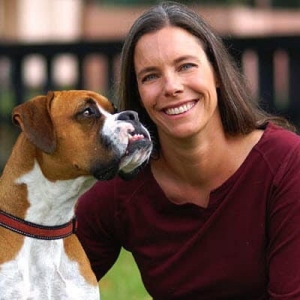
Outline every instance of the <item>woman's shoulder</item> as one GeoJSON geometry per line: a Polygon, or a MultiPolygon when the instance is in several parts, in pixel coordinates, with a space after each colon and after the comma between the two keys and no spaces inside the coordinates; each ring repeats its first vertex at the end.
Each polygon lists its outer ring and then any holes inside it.
{"type": "Polygon", "coordinates": [[[293,132],[286,129],[280,127],[272,123],[268,123],[264,131],[264,133],[256,148],[271,152],[289,152],[294,150],[298,148],[300,152],[300,136],[293,132]]]}
{"type": "Polygon", "coordinates": [[[254,159],[251,163],[258,164],[257,159],[261,160],[262,159],[273,174],[282,174],[291,168],[300,168],[300,136],[293,132],[283,128],[277,126],[271,123],[269,123],[265,129],[262,137],[254,148],[255,149],[254,153],[259,154],[251,157],[254,159]]]}

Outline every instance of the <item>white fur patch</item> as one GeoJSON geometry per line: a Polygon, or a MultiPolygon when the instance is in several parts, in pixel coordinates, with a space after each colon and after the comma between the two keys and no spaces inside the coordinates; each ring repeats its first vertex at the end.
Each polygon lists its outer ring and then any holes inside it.
{"type": "Polygon", "coordinates": [[[44,176],[37,162],[35,162],[33,169],[28,173],[17,179],[15,183],[22,184],[26,184],[28,192],[28,199],[30,206],[26,213],[25,220],[44,225],[52,226],[64,224],[71,220],[74,215],[74,207],[79,196],[89,189],[97,180],[91,176],[83,176],[69,180],[58,180],[54,182],[50,181],[46,178],[44,176]]]}
{"type": "Polygon", "coordinates": [[[102,130],[102,136],[105,137],[110,140],[113,146],[117,153],[119,153],[121,157],[125,152],[126,151],[129,139],[129,133],[134,131],[134,128],[132,124],[117,119],[118,114],[113,115],[107,114],[106,117],[102,130]]]}
{"type": "MultiPolygon", "coordinates": [[[[14,260],[5,263],[0,266],[0,300],[11,300],[15,299],[22,300],[67,300],[100,299],[99,289],[98,285],[94,286],[87,283],[85,279],[80,273],[78,263],[69,259],[64,250],[63,239],[47,241],[25,237],[24,244],[14,260]]],[[[35,162],[34,167],[30,172],[17,179],[16,182],[20,184],[26,183],[28,191],[28,198],[30,205],[26,215],[26,220],[39,224],[52,226],[66,223],[74,216],[74,207],[78,197],[88,189],[96,180],[92,177],[81,177],[71,180],[59,181],[51,182],[44,177],[37,162],[35,162]]]]}
{"type": "Polygon", "coordinates": [[[14,260],[3,264],[0,268],[0,300],[30,300],[81,300],[86,299],[93,300],[100,299],[99,288],[88,284],[80,273],[78,263],[70,260],[64,252],[63,240],[46,241],[42,240],[38,240],[26,237],[23,247],[14,260]]]}

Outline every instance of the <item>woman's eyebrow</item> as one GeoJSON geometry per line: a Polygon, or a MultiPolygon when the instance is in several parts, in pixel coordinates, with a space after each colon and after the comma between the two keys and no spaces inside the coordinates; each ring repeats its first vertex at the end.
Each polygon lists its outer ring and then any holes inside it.
{"type": "Polygon", "coordinates": [[[191,59],[194,60],[199,60],[199,58],[193,55],[183,55],[185,56],[181,56],[174,60],[175,63],[179,63],[183,61],[191,59]]]}
{"type": "Polygon", "coordinates": [[[150,67],[146,67],[142,69],[137,73],[137,77],[139,77],[143,76],[143,74],[155,71],[157,70],[157,68],[153,66],[148,66],[150,67]]]}
{"type": "MultiPolygon", "coordinates": [[[[190,60],[190,59],[199,61],[199,58],[193,55],[183,55],[185,56],[181,56],[175,59],[174,58],[174,63],[176,64],[186,60],[190,60]]],[[[144,75],[143,74],[156,71],[157,69],[157,68],[153,66],[149,66],[142,69],[137,73],[137,77],[139,78],[144,75]]]]}

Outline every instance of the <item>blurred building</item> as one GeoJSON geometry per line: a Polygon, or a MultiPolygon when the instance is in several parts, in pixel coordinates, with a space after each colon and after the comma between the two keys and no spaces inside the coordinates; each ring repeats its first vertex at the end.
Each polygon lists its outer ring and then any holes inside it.
{"type": "MultiPolygon", "coordinates": [[[[70,41],[81,39],[100,39],[104,40],[123,39],[134,20],[148,7],[144,5],[120,6],[100,4],[108,1],[74,0],[0,0],[0,41],[31,43],[36,42],[70,41]]],[[[253,8],[245,6],[191,6],[197,11],[222,35],[227,36],[272,35],[281,35],[300,34],[300,9],[270,9],[267,0],[257,0],[256,2],[259,7],[253,8]]],[[[75,79],[74,63],[71,56],[65,55],[56,58],[56,64],[60,66],[54,74],[54,79],[64,86],[71,86],[75,79]]],[[[36,86],[44,81],[44,64],[40,58],[35,55],[25,60],[26,67],[24,77],[26,83],[30,86],[36,86]]],[[[90,59],[88,66],[90,75],[88,81],[87,88],[99,90],[99,82],[103,81],[102,77],[105,61],[98,57],[90,59]]],[[[245,69],[250,74],[256,66],[252,63],[255,59],[249,53],[245,69]]],[[[5,61],[0,61],[0,80],[7,76],[5,61]]],[[[278,59],[284,61],[284,56],[278,59]]],[[[281,68],[285,68],[283,63],[281,68]]],[[[255,82],[251,83],[255,86],[255,82]]]]}
{"type": "Polygon", "coordinates": [[[0,0],[0,12],[1,16],[0,21],[0,29],[1,39],[8,40],[16,40],[24,42],[58,40],[68,40],[80,37],[81,33],[81,22],[83,1],[79,0],[0,0]]]}
{"type": "MultiPolygon", "coordinates": [[[[262,4],[266,1],[257,1],[261,3],[260,7],[253,8],[239,5],[231,6],[202,6],[193,4],[189,5],[207,20],[220,34],[227,35],[236,35],[240,36],[251,35],[272,35],[295,34],[300,34],[300,9],[275,9],[262,4]]],[[[83,29],[83,35],[88,38],[104,38],[109,39],[117,37],[121,38],[127,33],[129,28],[134,21],[147,7],[142,5],[136,6],[106,6],[97,4],[93,2],[84,6],[83,29]]]]}
{"type": "MultiPolygon", "coordinates": [[[[78,0],[0,0],[0,38],[1,42],[20,42],[24,43],[66,41],[70,41],[80,39],[82,33],[83,1],[78,0]]],[[[26,66],[26,74],[24,74],[25,82],[30,85],[35,86],[40,84],[44,80],[43,75],[43,65],[38,56],[28,57],[25,62],[26,66]]],[[[71,57],[65,56],[57,57],[57,62],[60,66],[60,71],[56,72],[55,76],[57,81],[63,82],[67,85],[72,83],[75,75],[74,68],[71,57]]],[[[2,73],[7,74],[4,69],[5,63],[2,62],[2,73]]]]}

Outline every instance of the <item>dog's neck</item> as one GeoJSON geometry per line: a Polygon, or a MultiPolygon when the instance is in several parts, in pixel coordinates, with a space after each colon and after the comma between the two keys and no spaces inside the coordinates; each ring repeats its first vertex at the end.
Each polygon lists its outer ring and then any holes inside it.
{"type": "Polygon", "coordinates": [[[77,178],[64,181],[60,180],[53,182],[44,177],[37,162],[35,162],[34,167],[30,172],[22,176],[16,180],[16,184],[24,184],[27,186],[28,198],[27,196],[30,205],[26,213],[25,219],[29,221],[43,225],[48,225],[50,226],[62,224],[69,221],[74,216],[74,207],[79,196],[83,194],[94,183],[94,179],[92,177],[82,176],[77,178]]]}
{"type": "Polygon", "coordinates": [[[18,217],[37,224],[51,226],[59,225],[70,221],[74,214],[74,207],[78,198],[97,181],[91,176],[82,176],[74,179],[51,181],[46,178],[42,172],[40,167],[35,157],[33,147],[24,142],[22,138],[17,142],[23,146],[22,152],[15,153],[13,151],[6,165],[14,171],[9,173],[7,172],[0,179],[0,209],[5,211],[18,217]]]}

